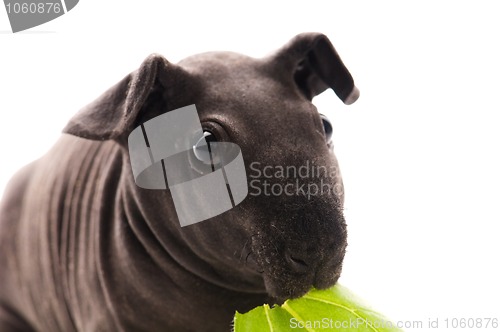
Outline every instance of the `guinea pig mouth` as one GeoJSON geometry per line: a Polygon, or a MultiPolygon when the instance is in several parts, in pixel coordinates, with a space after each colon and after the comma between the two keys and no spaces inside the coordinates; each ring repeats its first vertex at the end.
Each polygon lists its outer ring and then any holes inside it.
{"type": "Polygon", "coordinates": [[[276,250],[265,252],[256,250],[255,261],[262,275],[267,293],[277,303],[281,303],[286,300],[300,297],[306,294],[311,288],[324,289],[331,287],[336,283],[340,276],[342,265],[342,259],[336,259],[325,262],[311,262],[306,266],[299,266],[303,263],[291,260],[285,253],[280,253],[276,250]]]}
{"type": "Polygon", "coordinates": [[[281,303],[288,299],[298,298],[304,295],[313,288],[320,289],[325,289],[334,285],[337,281],[340,275],[340,266],[339,268],[323,270],[321,269],[300,275],[295,275],[292,273],[284,273],[280,276],[269,273],[263,272],[263,277],[266,290],[271,298],[273,298],[277,303],[281,303]]]}

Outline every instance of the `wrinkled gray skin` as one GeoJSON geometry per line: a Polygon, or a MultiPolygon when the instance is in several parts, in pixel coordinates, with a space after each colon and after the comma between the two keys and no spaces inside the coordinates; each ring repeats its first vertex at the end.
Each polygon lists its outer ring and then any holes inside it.
{"type": "MultiPolygon", "coordinates": [[[[77,113],[64,130],[65,134],[45,156],[22,169],[11,181],[0,204],[0,331],[229,331],[234,311],[244,312],[264,303],[277,303],[303,295],[312,287],[325,288],[334,284],[339,277],[346,246],[346,227],[342,213],[342,195],[317,195],[309,200],[302,195],[270,197],[250,195],[236,208],[208,220],[183,228],[179,225],[169,190],[144,190],[134,184],[127,148],[127,135],[141,123],[167,111],[191,104],[196,104],[203,128],[212,132],[218,140],[234,142],[241,147],[248,174],[256,174],[248,167],[253,161],[265,165],[302,166],[308,162],[329,167],[338,165],[327,142],[320,116],[309,100],[330,86],[344,102],[351,103],[358,97],[351,77],[326,37],[320,34],[311,33],[298,36],[274,54],[260,60],[232,53],[209,53],[193,56],[174,66],[159,55],[149,56],[138,71],[129,75],[93,103],[77,113]]],[[[328,177],[323,180],[341,187],[340,177],[328,177]]],[[[301,183],[320,182],[319,178],[302,179],[301,183]]],[[[285,183],[287,179],[269,179],[273,183],[285,183]]]]}

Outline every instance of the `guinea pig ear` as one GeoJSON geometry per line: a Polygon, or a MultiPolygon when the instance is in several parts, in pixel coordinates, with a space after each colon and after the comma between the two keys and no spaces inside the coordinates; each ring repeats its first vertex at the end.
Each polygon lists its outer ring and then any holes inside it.
{"type": "MultiPolygon", "coordinates": [[[[154,90],[156,98],[162,99],[171,94],[168,90],[175,84],[185,85],[185,78],[188,74],[179,67],[170,63],[163,57],[157,54],[152,54],[143,62],[138,70],[128,75],[115,85],[109,89],[96,100],[79,111],[69,122],[62,132],[93,140],[104,140],[115,139],[131,132],[137,120],[141,115],[141,110],[154,102],[148,102],[154,90]]],[[[153,103],[158,104],[158,100],[153,103]]]]}
{"type": "Polygon", "coordinates": [[[276,53],[274,61],[283,63],[287,68],[293,72],[295,82],[303,94],[310,100],[315,96],[321,93],[328,88],[332,88],[338,97],[347,105],[354,103],[359,98],[359,91],[354,84],[353,78],[343,63],[340,57],[328,38],[324,35],[319,33],[304,33],[298,35],[276,53]]]}

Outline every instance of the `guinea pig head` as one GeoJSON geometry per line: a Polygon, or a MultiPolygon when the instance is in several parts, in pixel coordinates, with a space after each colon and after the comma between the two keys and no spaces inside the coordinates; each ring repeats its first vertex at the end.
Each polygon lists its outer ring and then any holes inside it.
{"type": "MultiPolygon", "coordinates": [[[[256,59],[232,53],[208,53],[188,58],[179,64],[202,83],[203,92],[196,100],[203,128],[213,140],[234,142],[240,147],[244,158],[248,183],[248,196],[241,204],[214,219],[191,226],[193,231],[205,235],[211,233],[219,242],[213,250],[218,257],[234,256],[232,263],[255,277],[252,273],[258,272],[268,294],[278,302],[303,295],[312,287],[326,288],[334,284],[339,277],[346,248],[346,226],[343,215],[343,185],[331,138],[332,125],[328,119],[319,113],[311,102],[312,98],[330,87],[346,105],[352,103],[360,96],[351,76],[328,39],[323,34],[307,33],[297,36],[276,52],[262,59],[256,59]],[[216,234],[224,234],[225,240],[216,234]]],[[[213,247],[200,238],[192,240],[204,247],[213,247]]]]}

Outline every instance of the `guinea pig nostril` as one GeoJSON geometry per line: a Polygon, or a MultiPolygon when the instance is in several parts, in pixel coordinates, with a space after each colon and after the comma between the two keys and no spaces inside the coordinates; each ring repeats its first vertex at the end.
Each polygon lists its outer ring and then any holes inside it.
{"type": "Polygon", "coordinates": [[[292,261],[297,264],[307,266],[306,262],[300,259],[293,256],[290,256],[291,261],[292,261]]]}
{"type": "Polygon", "coordinates": [[[294,270],[298,272],[303,272],[307,270],[308,266],[308,265],[305,260],[304,260],[300,257],[297,255],[295,255],[287,253],[286,255],[286,259],[288,263],[289,266],[294,270]]]}

